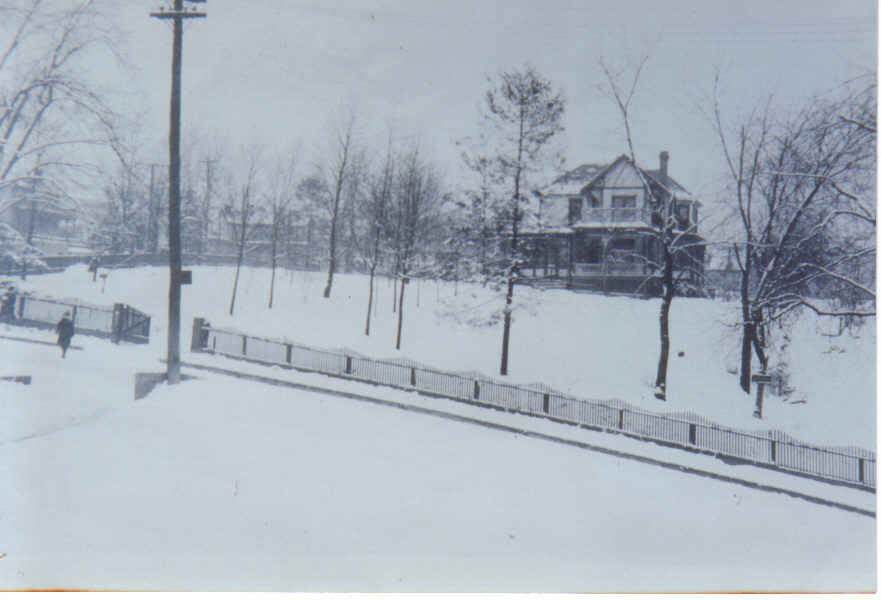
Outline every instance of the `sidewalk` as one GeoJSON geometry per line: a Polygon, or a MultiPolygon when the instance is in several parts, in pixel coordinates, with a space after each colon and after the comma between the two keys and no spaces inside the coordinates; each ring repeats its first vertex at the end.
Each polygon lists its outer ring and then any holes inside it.
{"type": "MultiPolygon", "coordinates": [[[[217,368],[355,395],[360,395],[379,400],[431,411],[437,411],[446,415],[493,424],[510,430],[515,434],[541,438],[545,440],[576,444],[591,450],[614,454],[627,459],[642,461],[693,472],[700,475],[727,480],[733,479],[745,486],[766,488],[773,493],[789,493],[811,501],[831,503],[844,510],[853,509],[861,514],[874,517],[876,508],[876,495],[872,491],[822,481],[748,464],[729,464],[711,455],[666,446],[613,433],[601,432],[539,418],[480,407],[443,398],[436,398],[384,386],[355,382],[333,377],[276,367],[270,367],[224,357],[198,353],[185,353],[182,360],[193,365],[217,368]]],[[[198,374],[198,369],[191,369],[192,374],[198,374]]]]}

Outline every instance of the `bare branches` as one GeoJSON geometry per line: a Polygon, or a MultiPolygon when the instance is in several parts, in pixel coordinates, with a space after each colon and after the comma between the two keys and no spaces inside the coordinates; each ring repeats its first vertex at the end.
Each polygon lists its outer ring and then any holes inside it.
{"type": "Polygon", "coordinates": [[[606,78],[608,89],[600,88],[615,101],[621,114],[625,131],[628,148],[631,160],[635,163],[636,159],[632,138],[629,114],[631,103],[636,92],[642,71],[650,56],[648,52],[641,55],[633,69],[632,78],[628,90],[620,83],[620,77],[625,73],[623,69],[613,73],[603,57],[599,58],[598,62],[606,78]]]}
{"type": "Polygon", "coordinates": [[[71,152],[81,145],[98,145],[112,147],[117,154],[115,126],[116,116],[104,102],[96,87],[86,78],[80,64],[86,50],[98,45],[112,49],[100,23],[105,16],[98,11],[91,0],[81,0],[72,5],[60,6],[40,0],[29,0],[17,8],[4,8],[1,30],[9,34],[9,41],[0,55],[0,96],[3,100],[0,110],[0,188],[31,180],[35,171],[58,170],[56,181],[66,186],[75,184],[78,168],[69,168],[71,152]]]}
{"type": "Polygon", "coordinates": [[[875,123],[869,123],[860,121],[847,117],[843,115],[839,115],[840,121],[846,123],[853,125],[864,131],[874,134],[877,132],[875,123]]]}

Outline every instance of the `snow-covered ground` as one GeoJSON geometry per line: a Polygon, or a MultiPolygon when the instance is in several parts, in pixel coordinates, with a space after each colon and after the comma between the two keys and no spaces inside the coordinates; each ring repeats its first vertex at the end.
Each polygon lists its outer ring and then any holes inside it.
{"type": "MultiPolygon", "coordinates": [[[[741,392],[734,374],[739,358],[736,305],[714,300],[677,298],[672,308],[668,402],[660,403],[651,393],[658,355],[658,301],[573,293],[560,290],[543,292],[517,287],[508,381],[525,383],[542,382],[562,392],[586,398],[615,398],[656,411],[693,411],[726,426],[750,429],[779,429],[808,443],[875,448],[875,320],[869,320],[853,335],[834,336],[838,323],[807,314],[792,327],[786,356],[793,392],[786,400],[766,394],[765,417],[760,424],[752,416],[754,399],[741,392]]],[[[273,309],[267,309],[269,269],[243,268],[233,317],[228,312],[234,269],[227,267],[195,267],[193,285],[183,287],[183,345],[188,347],[192,317],[203,316],[216,326],[228,326],[251,334],[280,337],[325,348],[349,348],[375,358],[405,357],[442,369],[498,374],[501,324],[486,325],[503,305],[502,297],[479,286],[428,281],[410,283],[406,291],[402,351],[395,351],[396,315],[392,314],[392,287],[387,279],[378,279],[371,337],[363,334],[367,296],[367,278],[357,275],[336,275],[331,299],[322,298],[325,273],[278,271],[273,309]]],[[[63,273],[29,278],[28,287],[58,296],[76,297],[96,303],[126,302],[153,315],[152,344],[157,356],[164,354],[168,279],[166,268],[119,269],[109,275],[104,293],[80,264],[63,273]]]]}
{"type": "MultiPolygon", "coordinates": [[[[80,336],[64,361],[55,347],[0,340],[3,370],[33,374],[33,386],[0,382],[0,490],[0,588],[42,587],[312,591],[589,591],[872,590],[875,585],[875,519],[797,498],[515,434],[342,398],[276,387],[193,371],[200,379],[158,388],[143,401],[132,400],[132,374],[159,370],[156,348],[119,345],[80,336]]],[[[554,434],[612,439],[623,448],[703,468],[711,464],[749,479],[756,467],[727,467],[715,459],[540,420],[554,434]]],[[[874,506],[873,494],[767,472],[776,484],[822,493],[840,502],[874,506]]],[[[336,385],[369,387],[372,394],[436,408],[454,404],[438,399],[420,399],[413,394],[336,380],[336,385]]],[[[526,417],[467,407],[471,412],[507,423],[537,421],[526,417]]],[[[18,328],[6,333],[48,340],[51,334],[18,328]]],[[[283,372],[315,382],[322,376],[283,372]]]]}

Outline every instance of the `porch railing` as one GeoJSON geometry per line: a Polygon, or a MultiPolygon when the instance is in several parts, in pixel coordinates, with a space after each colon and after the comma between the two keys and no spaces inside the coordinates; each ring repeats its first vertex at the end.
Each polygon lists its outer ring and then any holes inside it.
{"type": "Polygon", "coordinates": [[[572,223],[575,227],[579,225],[600,224],[613,225],[617,224],[624,225],[636,223],[639,224],[651,224],[651,210],[647,208],[625,208],[617,207],[615,208],[587,208],[582,210],[581,218],[576,220],[572,223]]]}

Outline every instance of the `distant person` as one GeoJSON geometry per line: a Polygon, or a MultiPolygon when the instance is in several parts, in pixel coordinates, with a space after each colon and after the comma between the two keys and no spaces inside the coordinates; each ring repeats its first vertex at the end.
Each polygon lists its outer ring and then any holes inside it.
{"type": "Polygon", "coordinates": [[[2,299],[0,299],[0,321],[13,321],[15,317],[14,313],[16,298],[16,290],[13,286],[9,286],[2,294],[2,299]]]}
{"type": "Polygon", "coordinates": [[[92,276],[92,281],[96,281],[97,271],[98,271],[99,261],[97,257],[92,257],[88,265],[88,269],[92,276]]]}
{"type": "Polygon", "coordinates": [[[66,352],[70,346],[72,338],[74,334],[74,325],[70,313],[66,311],[56,326],[56,332],[58,335],[58,344],[62,350],[62,358],[65,358],[66,352]]]}

